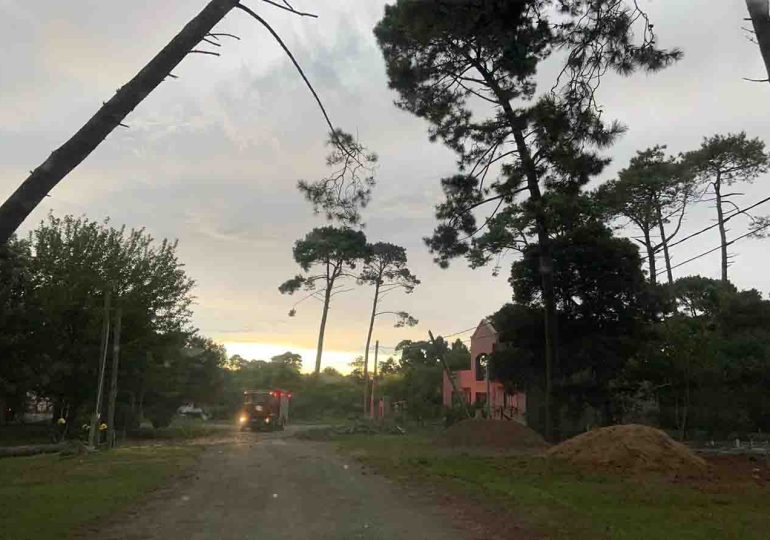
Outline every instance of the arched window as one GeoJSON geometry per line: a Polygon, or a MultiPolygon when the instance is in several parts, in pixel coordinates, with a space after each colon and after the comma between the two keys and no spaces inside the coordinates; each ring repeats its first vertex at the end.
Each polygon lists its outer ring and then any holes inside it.
{"type": "Polygon", "coordinates": [[[486,375],[487,365],[489,357],[486,353],[482,353],[477,356],[475,360],[475,371],[476,381],[483,381],[486,379],[486,375]]]}

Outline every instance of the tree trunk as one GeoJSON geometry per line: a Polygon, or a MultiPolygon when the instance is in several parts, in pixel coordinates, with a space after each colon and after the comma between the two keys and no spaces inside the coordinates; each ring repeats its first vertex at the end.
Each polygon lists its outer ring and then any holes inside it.
{"type": "Polygon", "coordinates": [[[364,386],[363,397],[364,401],[363,412],[364,418],[367,414],[368,394],[368,364],[369,352],[375,319],[380,287],[381,276],[379,276],[375,288],[375,292],[373,301],[369,327],[366,341],[366,345],[364,357],[364,386]]]}
{"type": "Polygon", "coordinates": [[[713,185],[716,197],[716,205],[718,217],[718,226],[720,235],[721,259],[721,280],[724,282],[728,282],[728,254],[727,250],[728,246],[727,241],[722,203],[721,186],[721,174],[717,172],[717,178],[713,185]]]}
{"type": "Polygon", "coordinates": [[[495,95],[497,101],[503,110],[504,116],[510,127],[527,181],[527,185],[533,209],[540,253],[539,260],[539,268],[545,313],[544,318],[545,350],[545,418],[544,435],[547,440],[552,440],[552,385],[553,373],[558,363],[558,336],[556,303],[553,276],[553,260],[542,195],[539,185],[539,178],[536,166],[525,137],[526,120],[517,116],[510,103],[509,98],[492,75],[480,63],[471,61],[495,95]]]}
{"type": "Polygon", "coordinates": [[[657,217],[659,232],[663,249],[665,263],[668,282],[669,284],[673,284],[673,275],[668,243],[666,236],[665,228],[660,208],[657,208],[657,217]]]}
{"type": "MultiPolygon", "coordinates": [[[[532,159],[522,129],[514,129],[514,137],[526,174],[530,196],[535,212],[535,220],[540,252],[539,263],[539,268],[545,312],[544,321],[545,347],[545,418],[544,435],[547,441],[553,441],[553,420],[552,415],[553,405],[552,401],[553,393],[552,389],[553,373],[558,361],[558,340],[557,315],[553,274],[553,261],[544,208],[535,164],[532,159]]],[[[511,115],[515,114],[512,109],[508,106],[511,115]]]]}
{"type": "Polygon", "coordinates": [[[56,453],[63,450],[68,446],[64,443],[58,443],[54,444],[31,445],[23,446],[17,446],[0,448],[0,458],[13,457],[22,457],[31,456],[48,453],[56,453]]]}
{"type": "Polygon", "coordinates": [[[645,246],[647,253],[648,262],[650,278],[650,283],[654,286],[657,282],[657,272],[655,254],[655,250],[652,244],[650,236],[650,232],[646,230],[644,233],[644,237],[645,246]]]}
{"type": "MultiPolygon", "coordinates": [[[[331,278],[327,278],[327,283],[321,320],[320,325],[315,366],[314,375],[319,376],[321,369],[321,361],[323,349],[323,345],[325,330],[330,302],[331,294],[335,279],[336,276],[333,273],[331,278]]],[[[329,276],[328,271],[327,267],[327,276],[329,276]]]]}
{"type": "Polygon", "coordinates": [[[111,370],[110,391],[108,401],[108,409],[107,420],[108,432],[107,443],[110,448],[114,447],[116,434],[115,425],[115,411],[117,392],[120,346],[120,342],[122,318],[122,310],[118,306],[115,316],[115,322],[113,338],[113,354],[111,370]]]}
{"type": "Polygon", "coordinates": [[[238,4],[238,0],[211,0],[207,6],[193,19],[132,79],[124,86],[120,88],[76,134],[51,154],[45,162],[33,171],[30,175],[0,208],[0,245],[5,244],[18,227],[43,199],[63,178],[86,158],[171,72],[210,31],[220,21],[238,4]]]}
{"type": "Polygon", "coordinates": [[[379,344],[379,340],[377,340],[375,348],[374,364],[373,371],[370,406],[370,414],[373,419],[375,416],[375,395],[377,380],[378,358],[379,344]]]}
{"type": "Polygon", "coordinates": [[[763,58],[768,78],[770,80],[770,8],[768,0],[746,0],[747,7],[756,36],[757,41],[763,58]]]}

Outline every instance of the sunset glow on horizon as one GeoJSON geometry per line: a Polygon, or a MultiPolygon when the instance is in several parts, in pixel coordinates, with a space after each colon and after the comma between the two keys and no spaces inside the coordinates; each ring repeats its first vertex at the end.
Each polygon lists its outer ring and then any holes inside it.
{"type": "MultiPolygon", "coordinates": [[[[286,352],[293,352],[302,356],[302,372],[309,373],[313,371],[315,362],[316,350],[310,348],[294,346],[286,344],[275,344],[256,342],[225,342],[224,345],[227,351],[228,356],[238,355],[247,360],[269,360],[273,357],[286,352]]],[[[362,353],[351,351],[324,350],[322,358],[322,369],[330,366],[344,374],[350,372],[350,363],[362,353]]]]}

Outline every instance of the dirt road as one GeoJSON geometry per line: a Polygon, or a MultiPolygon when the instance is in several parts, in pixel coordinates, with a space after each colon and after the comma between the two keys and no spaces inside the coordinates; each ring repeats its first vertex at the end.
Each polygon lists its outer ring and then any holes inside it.
{"type": "Polygon", "coordinates": [[[367,473],[356,463],[338,456],[329,445],[294,439],[286,434],[262,434],[242,433],[231,444],[210,446],[204,453],[196,470],[173,485],[156,493],[140,506],[118,517],[93,536],[102,540],[202,540],[206,539],[313,540],[383,539],[458,540],[464,537],[447,522],[446,514],[425,501],[415,499],[380,477],[367,473]]]}

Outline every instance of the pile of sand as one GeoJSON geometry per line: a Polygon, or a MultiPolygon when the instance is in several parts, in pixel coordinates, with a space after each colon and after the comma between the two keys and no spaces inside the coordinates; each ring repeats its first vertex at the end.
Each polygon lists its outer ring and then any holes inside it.
{"type": "Polygon", "coordinates": [[[620,425],[593,430],[570,439],[550,449],[546,454],[550,457],[565,460],[572,464],[593,469],[614,471],[627,473],[656,472],[690,476],[700,476],[708,470],[708,464],[685,446],[675,441],[664,432],[647,426],[637,425],[620,425]]]}
{"type": "Polygon", "coordinates": [[[545,449],[548,445],[538,433],[527,427],[514,421],[484,420],[469,419],[457,423],[448,428],[439,439],[439,442],[447,446],[459,448],[483,448],[518,451],[532,451],[545,449]]]}

